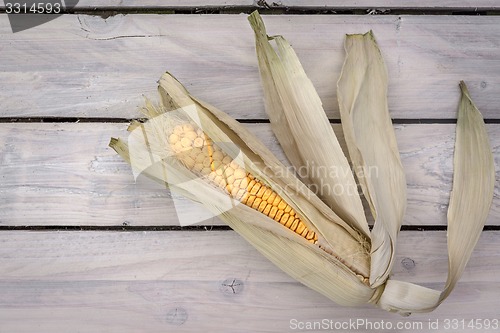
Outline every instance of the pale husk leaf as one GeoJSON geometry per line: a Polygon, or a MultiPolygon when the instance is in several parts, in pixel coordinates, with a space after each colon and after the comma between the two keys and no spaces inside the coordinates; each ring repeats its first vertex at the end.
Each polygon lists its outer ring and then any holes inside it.
{"type": "Polygon", "coordinates": [[[481,113],[473,103],[465,84],[462,80],[460,84],[461,94],[457,126],[454,159],[453,188],[450,197],[448,212],[448,247],[450,272],[445,292],[442,297],[446,297],[452,289],[462,273],[479,238],[489,212],[493,197],[495,178],[495,173],[493,157],[487,133],[481,113]]]}
{"type": "Polygon", "coordinates": [[[266,111],[270,119],[273,131],[291,163],[299,170],[307,170],[307,174],[301,179],[308,185],[316,189],[319,197],[332,208],[338,216],[369,238],[369,231],[356,183],[347,159],[344,154],[323,109],[321,101],[314,87],[304,71],[296,54],[288,42],[281,36],[268,37],[262,20],[257,11],[248,16],[250,23],[255,32],[256,48],[265,99],[266,111]],[[268,40],[276,41],[276,51],[272,46],[268,40]]]}
{"type": "Polygon", "coordinates": [[[378,304],[386,310],[399,312],[405,314],[413,312],[426,312],[434,310],[452,291],[462,274],[481,233],[489,212],[493,197],[495,178],[495,173],[493,157],[483,119],[479,111],[473,103],[464,82],[460,82],[460,86],[462,95],[459,107],[455,146],[453,185],[448,210],[448,229],[447,233],[448,245],[448,276],[444,290],[441,292],[405,282],[389,280],[378,304]]]}
{"type": "Polygon", "coordinates": [[[359,182],[373,214],[375,221],[371,236],[372,242],[370,284],[375,287],[384,283],[388,277],[392,266],[397,236],[402,222],[406,206],[406,183],[395,136],[388,110],[387,97],[387,71],[381,55],[372,33],[370,32],[363,35],[347,35],[345,42],[346,57],[338,84],[338,97],[343,129],[350,157],[356,171],[359,182]]]}

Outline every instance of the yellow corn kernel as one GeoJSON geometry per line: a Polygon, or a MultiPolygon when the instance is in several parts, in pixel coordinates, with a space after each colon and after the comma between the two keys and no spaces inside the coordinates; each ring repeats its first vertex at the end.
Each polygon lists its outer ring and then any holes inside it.
{"type": "Polygon", "coordinates": [[[193,140],[193,146],[197,148],[199,148],[203,147],[204,143],[204,140],[203,139],[198,137],[193,140]]]}
{"type": "Polygon", "coordinates": [[[180,142],[181,142],[182,146],[185,148],[192,147],[192,142],[193,144],[192,140],[186,137],[183,137],[180,142]]]}
{"type": "Polygon", "coordinates": [[[288,220],[289,215],[286,213],[285,213],[281,216],[280,221],[283,224],[285,224],[288,220]]]}
{"type": "Polygon", "coordinates": [[[295,219],[299,221],[297,227],[295,231],[296,231],[296,233],[302,234],[302,233],[306,228],[304,224],[299,220],[301,219],[295,219]]]}
{"type": "Polygon", "coordinates": [[[274,201],[275,200],[277,195],[276,192],[272,192],[269,196],[267,200],[268,203],[272,205],[274,201]]]}
{"type": "Polygon", "coordinates": [[[250,207],[252,207],[254,202],[256,198],[255,196],[250,195],[246,202],[246,205],[250,207]]]}
{"type": "Polygon", "coordinates": [[[246,188],[247,188],[247,192],[248,190],[250,193],[250,191],[256,183],[256,181],[255,180],[251,180],[248,184],[246,188]]]}
{"type": "Polygon", "coordinates": [[[251,207],[255,209],[259,209],[258,208],[262,200],[260,198],[256,197],[255,198],[255,199],[251,207]]]}
{"type": "Polygon", "coordinates": [[[245,196],[247,192],[243,189],[239,189],[235,197],[235,199],[240,200],[240,202],[244,203],[243,201],[243,197],[245,196]]]}
{"type": "Polygon", "coordinates": [[[268,200],[270,196],[273,192],[270,188],[266,188],[265,192],[262,195],[262,199],[263,201],[267,201],[268,200]]]}
{"type": "Polygon", "coordinates": [[[264,199],[262,198],[264,193],[267,189],[267,187],[265,186],[261,186],[261,188],[259,190],[256,194],[256,196],[262,199],[263,201],[264,199]]]}
{"type": "Polygon", "coordinates": [[[176,134],[172,133],[169,137],[169,143],[173,145],[178,141],[179,141],[179,136],[176,134]]]}
{"type": "Polygon", "coordinates": [[[245,191],[247,190],[240,190],[244,192],[243,193],[241,197],[240,202],[246,205],[247,205],[247,202],[249,197],[248,192],[245,191]]]}
{"type": "Polygon", "coordinates": [[[271,208],[270,211],[268,215],[270,218],[274,219],[276,214],[278,210],[276,206],[272,206],[271,204],[271,208]]]}
{"type": "Polygon", "coordinates": [[[264,210],[267,206],[268,205],[266,201],[262,200],[261,201],[260,205],[259,203],[258,211],[262,213],[263,213],[264,210]]]}
{"type": "Polygon", "coordinates": [[[274,218],[275,221],[281,222],[281,219],[284,213],[284,212],[285,211],[281,210],[278,209],[276,214],[274,218]]]}
{"type": "Polygon", "coordinates": [[[270,215],[270,211],[272,207],[271,205],[264,201],[262,201],[266,203],[266,205],[263,211],[261,212],[267,216],[271,217],[270,215]]]}
{"type": "Polygon", "coordinates": [[[250,193],[252,195],[257,196],[257,194],[261,187],[261,184],[259,183],[257,183],[251,188],[250,193]]]}

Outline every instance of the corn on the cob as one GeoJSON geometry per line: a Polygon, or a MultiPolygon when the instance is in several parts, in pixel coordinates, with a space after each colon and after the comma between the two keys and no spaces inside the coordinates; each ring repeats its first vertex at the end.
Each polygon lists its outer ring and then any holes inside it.
{"type": "MultiPolygon", "coordinates": [[[[130,135],[128,144],[118,139],[112,139],[110,144],[133,168],[135,174],[143,173],[194,201],[202,203],[213,213],[217,215],[264,255],[289,275],[340,304],[352,306],[372,302],[384,309],[404,314],[432,311],[450,294],[462,272],[480,235],[493,197],[495,173],[493,159],[482,117],[471,100],[465,84],[461,83],[462,97],[459,112],[454,160],[455,172],[448,216],[449,275],[443,292],[388,278],[394,258],[395,241],[404,209],[404,176],[394,170],[401,168],[386,101],[387,76],[381,56],[372,34],[349,36],[346,45],[347,57],[338,91],[342,122],[347,144],[354,166],[374,165],[383,172],[379,177],[366,179],[365,194],[376,217],[374,228],[369,232],[358,197],[351,201],[345,194],[333,199],[332,210],[308,189],[301,190],[294,174],[278,173],[285,168],[256,138],[231,117],[194,97],[168,72],[159,81],[161,104],[157,107],[147,101],[145,111],[148,121],[143,124],[135,122],[129,127],[130,135]],[[473,185],[462,181],[471,175],[478,176],[473,185]],[[234,146],[214,143],[211,137],[234,146]],[[290,229],[268,221],[270,217],[290,229]],[[232,158],[240,150],[242,158],[232,158]],[[235,205],[229,197],[245,205],[235,205]],[[483,197],[479,205],[473,198],[483,197]],[[203,123],[203,131],[195,125],[203,123]]],[[[334,135],[323,113],[319,99],[288,42],[282,37],[268,37],[258,12],[249,17],[256,34],[259,63],[271,107],[270,119],[279,140],[286,139],[283,147],[293,164],[311,161],[320,166],[338,166],[341,161],[325,160],[325,149],[333,149],[334,155],[344,156],[337,143],[324,148],[313,141],[301,139],[313,137],[319,127],[334,135]],[[277,42],[278,54],[269,43],[270,38],[277,42]],[[300,155],[301,149],[313,154],[300,155]]],[[[348,186],[354,179],[338,178],[334,182],[348,186]]],[[[330,201],[327,195],[323,200],[330,201]]]]}
{"type": "Polygon", "coordinates": [[[219,148],[198,126],[187,122],[175,126],[169,136],[169,144],[177,159],[189,169],[199,176],[207,179],[213,184],[223,190],[234,199],[264,214],[288,228],[312,243],[317,243],[318,238],[315,232],[308,229],[296,212],[273,190],[249,173],[232,158],[219,148]]]}

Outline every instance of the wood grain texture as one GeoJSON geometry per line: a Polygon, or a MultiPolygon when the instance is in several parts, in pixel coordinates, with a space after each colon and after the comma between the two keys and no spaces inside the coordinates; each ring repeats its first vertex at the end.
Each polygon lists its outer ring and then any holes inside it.
{"type": "MultiPolygon", "coordinates": [[[[339,322],[360,319],[409,323],[448,318],[497,318],[500,287],[498,282],[499,232],[484,232],[463,277],[452,295],[434,313],[413,315],[407,318],[388,313],[368,305],[357,308],[341,307],[317,293],[297,283],[274,266],[232,231],[215,232],[16,232],[2,231],[0,238],[0,332],[33,332],[33,326],[40,333],[77,332],[96,332],[105,327],[107,332],[239,332],[292,332],[289,320],[309,321],[327,319],[339,322]]],[[[394,278],[440,288],[446,276],[446,232],[402,232],[398,244],[394,278]]],[[[423,329],[409,329],[404,332],[430,331],[423,329]]],[[[370,332],[366,328],[360,327],[355,331],[370,332]]],[[[442,326],[435,332],[445,332],[442,326]]]]}
{"type": "MultiPolygon", "coordinates": [[[[200,0],[129,0],[125,1],[119,0],[79,0],[74,9],[89,9],[93,10],[106,9],[113,9],[115,10],[136,8],[143,9],[186,9],[195,12],[199,9],[208,8],[216,8],[251,7],[255,5],[254,0],[208,0],[204,1],[200,0]]],[[[0,8],[5,8],[4,3],[0,3],[0,8]]]]}
{"type": "MultiPolygon", "coordinates": [[[[221,224],[220,220],[205,220],[206,216],[185,200],[173,201],[166,189],[142,177],[135,183],[129,166],[120,159],[107,145],[111,136],[126,136],[126,124],[87,123],[73,124],[5,124],[0,124],[0,225],[129,225],[133,226],[156,225],[178,225],[176,211],[182,213],[181,219],[184,223],[198,221],[203,224],[221,224]]],[[[396,134],[408,183],[408,206],[404,225],[445,225],[447,207],[452,178],[452,162],[455,126],[451,124],[396,125],[396,134]]],[[[256,135],[286,164],[286,159],[272,133],[268,124],[245,124],[256,135]]],[[[496,165],[500,165],[500,126],[494,124],[487,125],[496,165]]],[[[487,225],[498,225],[500,220],[500,193],[497,185],[493,203],[487,225]]],[[[333,126],[343,146],[340,124],[333,126]]],[[[497,170],[497,179],[500,179],[500,171],[497,170]]]]}
{"type": "MultiPolygon", "coordinates": [[[[78,15],[65,15],[43,25],[12,35],[6,14],[0,16],[0,76],[2,117],[71,117],[126,118],[138,116],[137,108],[142,102],[142,94],[156,97],[156,81],[166,69],[174,74],[198,97],[241,119],[266,118],[260,86],[252,32],[244,15],[118,15],[104,19],[98,16],[78,15]]],[[[393,118],[410,118],[455,119],[459,95],[458,83],[462,78],[468,85],[474,100],[486,118],[498,119],[500,99],[500,16],[343,16],[275,15],[264,17],[270,34],[284,34],[294,46],[307,72],[317,89],[329,117],[337,119],[336,84],[344,57],[343,40],[344,33],[362,33],[372,28],[377,38],[389,71],[389,105],[393,118]]]]}
{"type": "Polygon", "coordinates": [[[105,7],[106,8],[115,8],[119,9],[126,8],[140,8],[144,9],[149,8],[185,8],[194,10],[201,8],[210,8],[214,7],[218,8],[231,7],[249,7],[254,5],[255,1],[253,0],[210,0],[206,1],[196,0],[129,0],[125,1],[117,0],[80,0],[76,7],[77,8],[93,8],[97,9],[105,7]]]}
{"type": "MultiPolygon", "coordinates": [[[[118,0],[80,0],[75,8],[80,9],[92,9],[111,8],[115,9],[132,8],[160,8],[164,9],[175,8],[183,8],[195,10],[202,8],[253,7],[256,9],[261,8],[287,8],[291,9],[296,8],[321,9],[371,9],[375,8],[388,9],[452,9],[472,11],[483,10],[492,10],[500,8],[500,4],[494,0],[425,0],[421,1],[413,0],[409,1],[385,0],[359,0],[354,2],[346,0],[290,0],[268,1],[244,0],[212,0],[208,1],[194,0],[127,0],[126,2],[118,0]]],[[[4,8],[4,4],[0,4],[0,8],[4,8]]]]}
{"type": "MultiPolygon", "coordinates": [[[[209,228],[222,222],[216,218],[209,218],[185,200],[173,200],[168,191],[141,176],[135,184],[129,167],[107,145],[111,136],[125,136],[126,123],[105,123],[106,118],[134,118],[145,94],[156,98],[156,81],[166,69],[178,77],[194,94],[239,119],[265,119],[252,33],[244,15],[118,15],[106,18],[88,15],[65,15],[36,28],[12,34],[6,14],[0,14],[0,118],[39,117],[47,121],[51,117],[100,118],[102,123],[0,123],[0,226],[148,226],[179,225],[178,212],[184,212],[181,221],[198,221],[209,228]]],[[[498,319],[500,231],[484,231],[472,259],[454,293],[433,313],[402,318],[369,306],[354,308],[341,307],[285,275],[232,231],[122,231],[10,231],[1,229],[0,234],[0,333],[139,332],[292,332],[290,320],[347,322],[354,319],[423,325],[389,332],[426,332],[430,321],[440,320],[441,324],[435,332],[451,332],[443,328],[443,319],[498,319]]],[[[458,102],[458,80],[465,79],[478,106],[487,119],[500,119],[500,17],[444,16],[305,16],[282,15],[264,17],[270,34],[283,34],[291,41],[320,95],[329,118],[338,119],[335,86],[343,60],[343,34],[374,30],[387,64],[390,78],[389,103],[394,119],[455,119],[458,102]]],[[[405,225],[445,226],[447,204],[451,187],[454,128],[452,124],[395,125],[409,188],[405,225]]],[[[400,233],[393,278],[442,289],[446,276],[446,231],[405,231],[400,233]]],[[[399,3],[393,0],[324,1],[283,0],[267,5],[311,9],[436,9],[469,11],[499,9],[500,4],[493,0],[412,0],[399,3]]],[[[143,0],[80,0],[77,9],[138,8],[149,10],[177,8],[196,12],[199,8],[266,7],[265,2],[253,0],[143,0]]],[[[281,159],[285,158],[266,123],[246,125],[281,159]]],[[[496,165],[500,164],[500,124],[488,124],[496,165]]],[[[497,185],[488,226],[500,225],[500,191],[497,185]]],[[[370,332],[365,325],[355,331],[370,332]]],[[[333,128],[340,135],[339,124],[333,128]]]]}
{"type": "Polygon", "coordinates": [[[278,2],[283,6],[290,7],[325,9],[331,8],[354,9],[358,8],[365,9],[460,9],[469,11],[488,10],[500,8],[498,1],[492,0],[411,0],[407,1],[389,0],[359,0],[355,1],[343,0],[282,0],[278,2]]]}

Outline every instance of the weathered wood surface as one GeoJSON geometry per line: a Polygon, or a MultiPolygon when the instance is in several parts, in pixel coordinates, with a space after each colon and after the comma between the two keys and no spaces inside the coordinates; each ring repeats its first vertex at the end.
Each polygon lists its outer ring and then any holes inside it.
{"type": "MultiPolygon", "coordinates": [[[[143,94],[155,97],[155,80],[167,69],[179,78],[194,94],[239,119],[265,119],[252,34],[244,15],[120,15],[109,17],[69,14],[35,28],[12,35],[6,15],[0,15],[0,118],[49,117],[102,118],[102,123],[0,123],[0,227],[65,226],[142,226],[177,225],[176,211],[168,191],[143,177],[135,184],[129,167],[107,146],[110,136],[125,136],[126,123],[106,123],[105,119],[137,117],[143,94]]],[[[423,323],[421,327],[385,331],[408,332],[430,331],[428,321],[440,320],[439,332],[451,332],[443,327],[444,319],[498,319],[500,231],[484,231],[472,259],[454,293],[434,313],[402,318],[367,305],[358,309],[341,307],[286,276],[232,231],[144,231],[126,232],[98,231],[15,231],[0,229],[0,333],[45,332],[291,332],[290,321],[367,319],[373,322],[423,323]]],[[[394,119],[455,119],[458,102],[458,81],[463,78],[469,85],[472,96],[487,119],[500,119],[500,16],[359,16],[273,15],[264,17],[270,34],[283,34],[291,41],[324,102],[328,117],[338,119],[335,86],[343,59],[343,34],[374,30],[387,63],[390,79],[389,102],[394,119]]],[[[442,226],[446,224],[446,209],[451,187],[454,124],[396,124],[396,133],[409,185],[409,204],[404,225],[442,226]]],[[[401,231],[393,277],[441,289],[447,276],[446,231],[401,231]]],[[[467,1],[357,1],[281,0],[277,6],[314,9],[347,8],[437,9],[474,11],[500,8],[500,4],[492,0],[467,1]]],[[[176,1],[172,0],[118,1],[81,0],[77,9],[133,8],[209,8],[266,6],[265,2],[250,0],[176,1]]],[[[247,124],[280,159],[285,159],[267,124],[247,124]]],[[[500,125],[487,124],[496,164],[500,165],[500,125]]],[[[500,193],[497,185],[488,226],[500,225],[500,193]]],[[[183,219],[196,220],[201,216],[199,211],[187,212],[183,219]]],[[[217,219],[201,221],[208,227],[222,223],[217,219]]],[[[185,212],[192,208],[183,200],[177,210],[185,212]]],[[[370,332],[362,326],[355,331],[370,332]]]]}
{"type": "MultiPolygon", "coordinates": [[[[440,332],[445,332],[442,320],[446,318],[470,319],[479,318],[498,318],[498,298],[500,294],[498,263],[500,259],[499,232],[483,232],[470,264],[453,294],[434,313],[413,315],[407,318],[385,312],[368,305],[358,308],[341,307],[317,293],[299,284],[280,271],[232,231],[214,232],[20,232],[0,232],[0,332],[7,332],[41,332],[98,332],[105,328],[106,332],[292,332],[289,320],[296,319],[302,321],[328,319],[338,322],[361,319],[373,321],[408,322],[422,322],[426,326],[429,320],[441,319],[440,332]]],[[[393,278],[422,284],[440,289],[446,277],[447,258],[445,232],[401,232],[393,278]]],[[[430,331],[425,329],[397,330],[411,332],[430,331]]],[[[361,326],[356,332],[370,332],[361,326]]]]}
{"type": "MultiPolygon", "coordinates": [[[[142,102],[142,95],[155,96],[156,81],[166,69],[174,74],[197,96],[215,105],[237,118],[266,118],[256,63],[253,36],[245,15],[119,15],[107,18],[84,15],[65,15],[43,25],[13,35],[6,15],[0,15],[0,101],[3,117],[90,117],[109,118],[138,116],[137,108],[142,102]]],[[[414,118],[451,119],[456,117],[459,92],[457,85],[461,78],[468,83],[472,96],[486,118],[500,119],[500,16],[308,16],[271,15],[264,18],[270,34],[283,34],[291,41],[318,91],[330,118],[339,118],[336,98],[336,83],[344,56],[343,45],[344,34],[365,32],[371,28],[377,37],[389,71],[389,104],[394,118],[414,118]]]]}
{"type": "Polygon", "coordinates": [[[94,8],[98,9],[101,8],[115,8],[119,9],[126,8],[185,8],[194,10],[201,8],[210,8],[214,7],[218,8],[231,7],[250,7],[255,5],[255,0],[210,0],[206,1],[198,0],[129,0],[125,1],[119,0],[80,0],[75,8],[79,9],[94,8]]]}
{"type": "MultiPolygon", "coordinates": [[[[113,9],[117,10],[134,8],[135,9],[182,9],[191,10],[195,13],[197,9],[222,8],[244,7],[246,8],[255,6],[257,10],[257,6],[253,0],[170,0],[100,0],[79,0],[75,7],[72,8],[75,10],[113,9]]],[[[5,8],[4,2],[0,3],[0,8],[5,8]]]]}
{"type": "MultiPolygon", "coordinates": [[[[111,136],[126,136],[126,124],[85,123],[75,124],[9,124],[0,124],[0,174],[2,178],[0,189],[0,225],[162,225],[177,224],[174,204],[167,190],[149,180],[140,178],[136,186],[129,166],[118,157],[107,145],[111,136]]],[[[404,225],[445,225],[448,199],[451,188],[455,124],[416,125],[395,125],[398,143],[407,177],[409,204],[404,225]]],[[[270,124],[246,124],[283,162],[287,161],[270,129],[270,124]]],[[[496,162],[500,165],[500,125],[487,125],[496,162]]],[[[488,225],[498,225],[500,220],[500,194],[497,186],[488,225]]],[[[181,199],[181,206],[176,206],[189,218],[198,219],[198,211],[189,212],[191,205],[181,199]]],[[[333,127],[342,141],[340,124],[333,127]]],[[[210,224],[221,224],[219,220],[203,222],[210,224]]],[[[500,170],[496,177],[500,179],[500,170]]]]}
{"type": "MultiPolygon", "coordinates": [[[[78,9],[91,9],[110,8],[114,9],[131,8],[185,8],[194,10],[202,8],[248,7],[261,8],[281,8],[283,7],[291,9],[297,8],[322,9],[354,9],[363,8],[412,9],[457,9],[471,11],[496,9],[500,8],[498,1],[492,0],[412,0],[408,1],[388,0],[360,0],[356,1],[342,0],[289,0],[269,1],[247,0],[212,0],[208,1],[194,0],[127,0],[126,2],[119,0],[80,0],[75,8],[78,9]]],[[[0,8],[4,8],[4,4],[0,4],[0,8]]]]}
{"type": "Polygon", "coordinates": [[[500,8],[499,2],[495,0],[408,0],[402,1],[394,0],[359,0],[355,1],[343,0],[281,0],[274,3],[287,7],[295,7],[320,9],[337,8],[354,9],[358,8],[377,9],[460,9],[470,11],[486,10],[491,9],[496,9],[500,8]]]}

